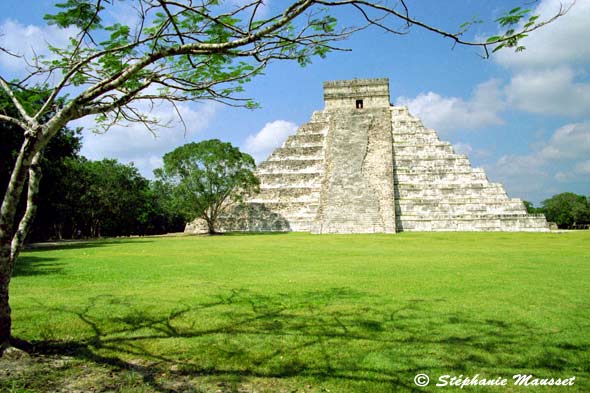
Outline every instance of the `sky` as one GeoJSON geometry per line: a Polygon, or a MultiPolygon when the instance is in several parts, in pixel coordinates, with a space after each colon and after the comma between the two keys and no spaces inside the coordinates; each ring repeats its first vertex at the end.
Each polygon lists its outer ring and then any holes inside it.
{"type": "MultiPolygon", "coordinates": [[[[275,62],[245,87],[245,94],[261,104],[257,110],[240,109],[210,102],[180,103],[179,108],[186,125],[185,129],[169,105],[163,104],[152,108],[152,115],[170,123],[170,127],[158,129],[155,135],[138,125],[118,126],[103,134],[93,133],[93,118],[80,119],[75,125],[84,127],[82,154],[90,159],[116,158],[125,163],[133,162],[144,176],[152,178],[152,170],[161,165],[164,154],[185,143],[214,138],[230,142],[260,161],[265,158],[301,125],[308,121],[314,111],[323,109],[322,82],[328,80],[383,77],[390,79],[391,100],[396,105],[405,105],[429,127],[437,130],[441,139],[452,142],[456,151],[467,155],[474,167],[484,167],[490,181],[503,183],[509,197],[518,197],[538,204],[554,194],[569,191],[590,196],[590,22],[590,0],[577,0],[568,14],[524,39],[525,52],[500,51],[487,60],[480,58],[481,52],[474,48],[453,46],[451,41],[414,27],[406,36],[395,36],[376,29],[364,31],[339,44],[352,51],[330,53],[326,59],[314,59],[313,63],[303,68],[295,63],[275,62]]],[[[43,14],[54,12],[54,0],[0,0],[0,45],[29,57],[34,53],[47,53],[47,43],[57,46],[64,45],[73,31],[46,25],[43,14]]],[[[412,16],[446,29],[455,30],[463,22],[476,18],[494,21],[504,10],[522,4],[516,1],[486,2],[471,0],[416,0],[407,2],[412,16]]],[[[7,79],[22,77],[27,67],[22,61],[0,53],[0,75],[7,79]]],[[[534,13],[546,17],[556,12],[560,4],[557,0],[528,2],[534,13]]],[[[482,38],[497,34],[497,27],[492,24],[475,25],[468,37],[482,38]]],[[[277,10],[286,1],[268,0],[266,12],[277,10]]],[[[112,9],[112,18],[126,23],[125,15],[112,9]]],[[[345,12],[338,16],[343,23],[351,16],[345,12]]],[[[235,4],[245,0],[229,0],[235,4]]]]}

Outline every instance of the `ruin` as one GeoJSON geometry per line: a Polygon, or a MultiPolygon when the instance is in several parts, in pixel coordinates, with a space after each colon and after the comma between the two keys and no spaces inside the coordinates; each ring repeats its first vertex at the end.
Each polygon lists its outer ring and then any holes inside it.
{"type": "Polygon", "coordinates": [[[521,199],[509,198],[501,184],[489,182],[483,169],[473,168],[465,155],[455,153],[451,144],[440,140],[435,130],[427,128],[404,107],[390,105],[389,79],[357,79],[345,81],[324,82],[325,109],[313,113],[310,122],[303,125],[265,160],[256,169],[261,182],[261,192],[248,200],[246,205],[234,209],[220,220],[222,230],[243,231],[299,231],[317,233],[393,233],[401,231],[548,231],[549,227],[543,215],[528,215],[521,199]]]}

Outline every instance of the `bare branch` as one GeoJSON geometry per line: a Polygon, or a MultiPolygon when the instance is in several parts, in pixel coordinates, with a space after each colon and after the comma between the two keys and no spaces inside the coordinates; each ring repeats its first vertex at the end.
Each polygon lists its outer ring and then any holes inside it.
{"type": "Polygon", "coordinates": [[[28,129],[27,128],[27,124],[22,122],[19,120],[15,118],[5,115],[0,114],[0,121],[8,122],[17,126],[24,130],[28,129]]]}
{"type": "Polygon", "coordinates": [[[34,120],[29,116],[24,108],[18,99],[15,95],[13,91],[3,77],[0,76],[0,85],[6,93],[12,102],[14,106],[17,110],[19,114],[22,118],[24,120],[31,126],[35,124],[34,120]]]}

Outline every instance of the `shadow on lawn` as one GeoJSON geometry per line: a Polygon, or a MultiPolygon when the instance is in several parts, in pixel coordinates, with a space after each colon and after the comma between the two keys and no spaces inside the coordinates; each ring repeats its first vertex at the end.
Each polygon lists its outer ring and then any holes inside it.
{"type": "Polygon", "coordinates": [[[445,373],[480,374],[497,378],[498,369],[518,369],[543,374],[581,367],[575,358],[588,351],[589,347],[560,343],[548,347],[540,343],[538,331],[523,323],[512,323],[499,319],[482,319],[457,312],[450,314],[437,311],[445,299],[429,300],[413,299],[402,304],[343,288],[334,288],[329,290],[270,296],[260,295],[248,290],[234,290],[209,302],[182,306],[163,315],[152,315],[144,309],[137,309],[124,300],[106,296],[92,299],[84,308],[77,310],[55,309],[47,311],[74,315],[93,332],[84,340],[63,342],[41,342],[36,344],[36,351],[45,354],[61,354],[140,373],[143,383],[158,392],[188,392],[198,378],[211,378],[229,391],[237,391],[238,387],[252,378],[277,378],[301,377],[319,391],[323,384],[341,386],[354,391],[420,391],[413,384],[414,375],[423,372],[439,375],[445,373]],[[110,314],[103,311],[109,304],[117,310],[110,314]]]}
{"type": "Polygon", "coordinates": [[[30,256],[31,255],[24,256],[20,255],[15,264],[12,277],[27,276],[44,275],[61,274],[63,270],[63,263],[59,263],[57,258],[46,257],[30,256]]]}
{"type": "Polygon", "coordinates": [[[148,243],[155,241],[144,237],[123,237],[121,238],[104,238],[80,240],[64,240],[53,242],[44,242],[27,244],[25,251],[31,253],[42,252],[46,250],[61,250],[84,249],[102,247],[119,244],[124,244],[131,243],[135,244],[148,243]]]}
{"type": "Polygon", "coordinates": [[[85,249],[109,246],[115,244],[119,244],[132,243],[136,244],[143,243],[150,243],[154,240],[142,239],[99,239],[87,241],[67,241],[40,243],[34,243],[27,246],[26,253],[20,255],[17,259],[12,277],[42,275],[62,274],[64,263],[59,263],[57,258],[43,256],[44,252],[50,250],[73,249],[85,249]]]}

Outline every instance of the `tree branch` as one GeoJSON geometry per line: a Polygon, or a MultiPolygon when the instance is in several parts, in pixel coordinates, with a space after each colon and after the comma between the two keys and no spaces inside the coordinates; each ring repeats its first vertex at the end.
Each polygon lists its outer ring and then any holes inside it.
{"type": "Polygon", "coordinates": [[[0,114],[0,121],[3,121],[8,122],[17,126],[23,129],[24,132],[26,132],[27,128],[27,124],[22,122],[19,120],[9,116],[0,114]]]}
{"type": "MultiPolygon", "coordinates": [[[[0,76],[0,85],[6,93],[13,103],[19,114],[28,124],[30,127],[34,127],[36,123],[28,114],[18,99],[15,95],[13,91],[3,77],[0,76]]],[[[25,130],[28,128],[24,126],[25,130]]]]}

